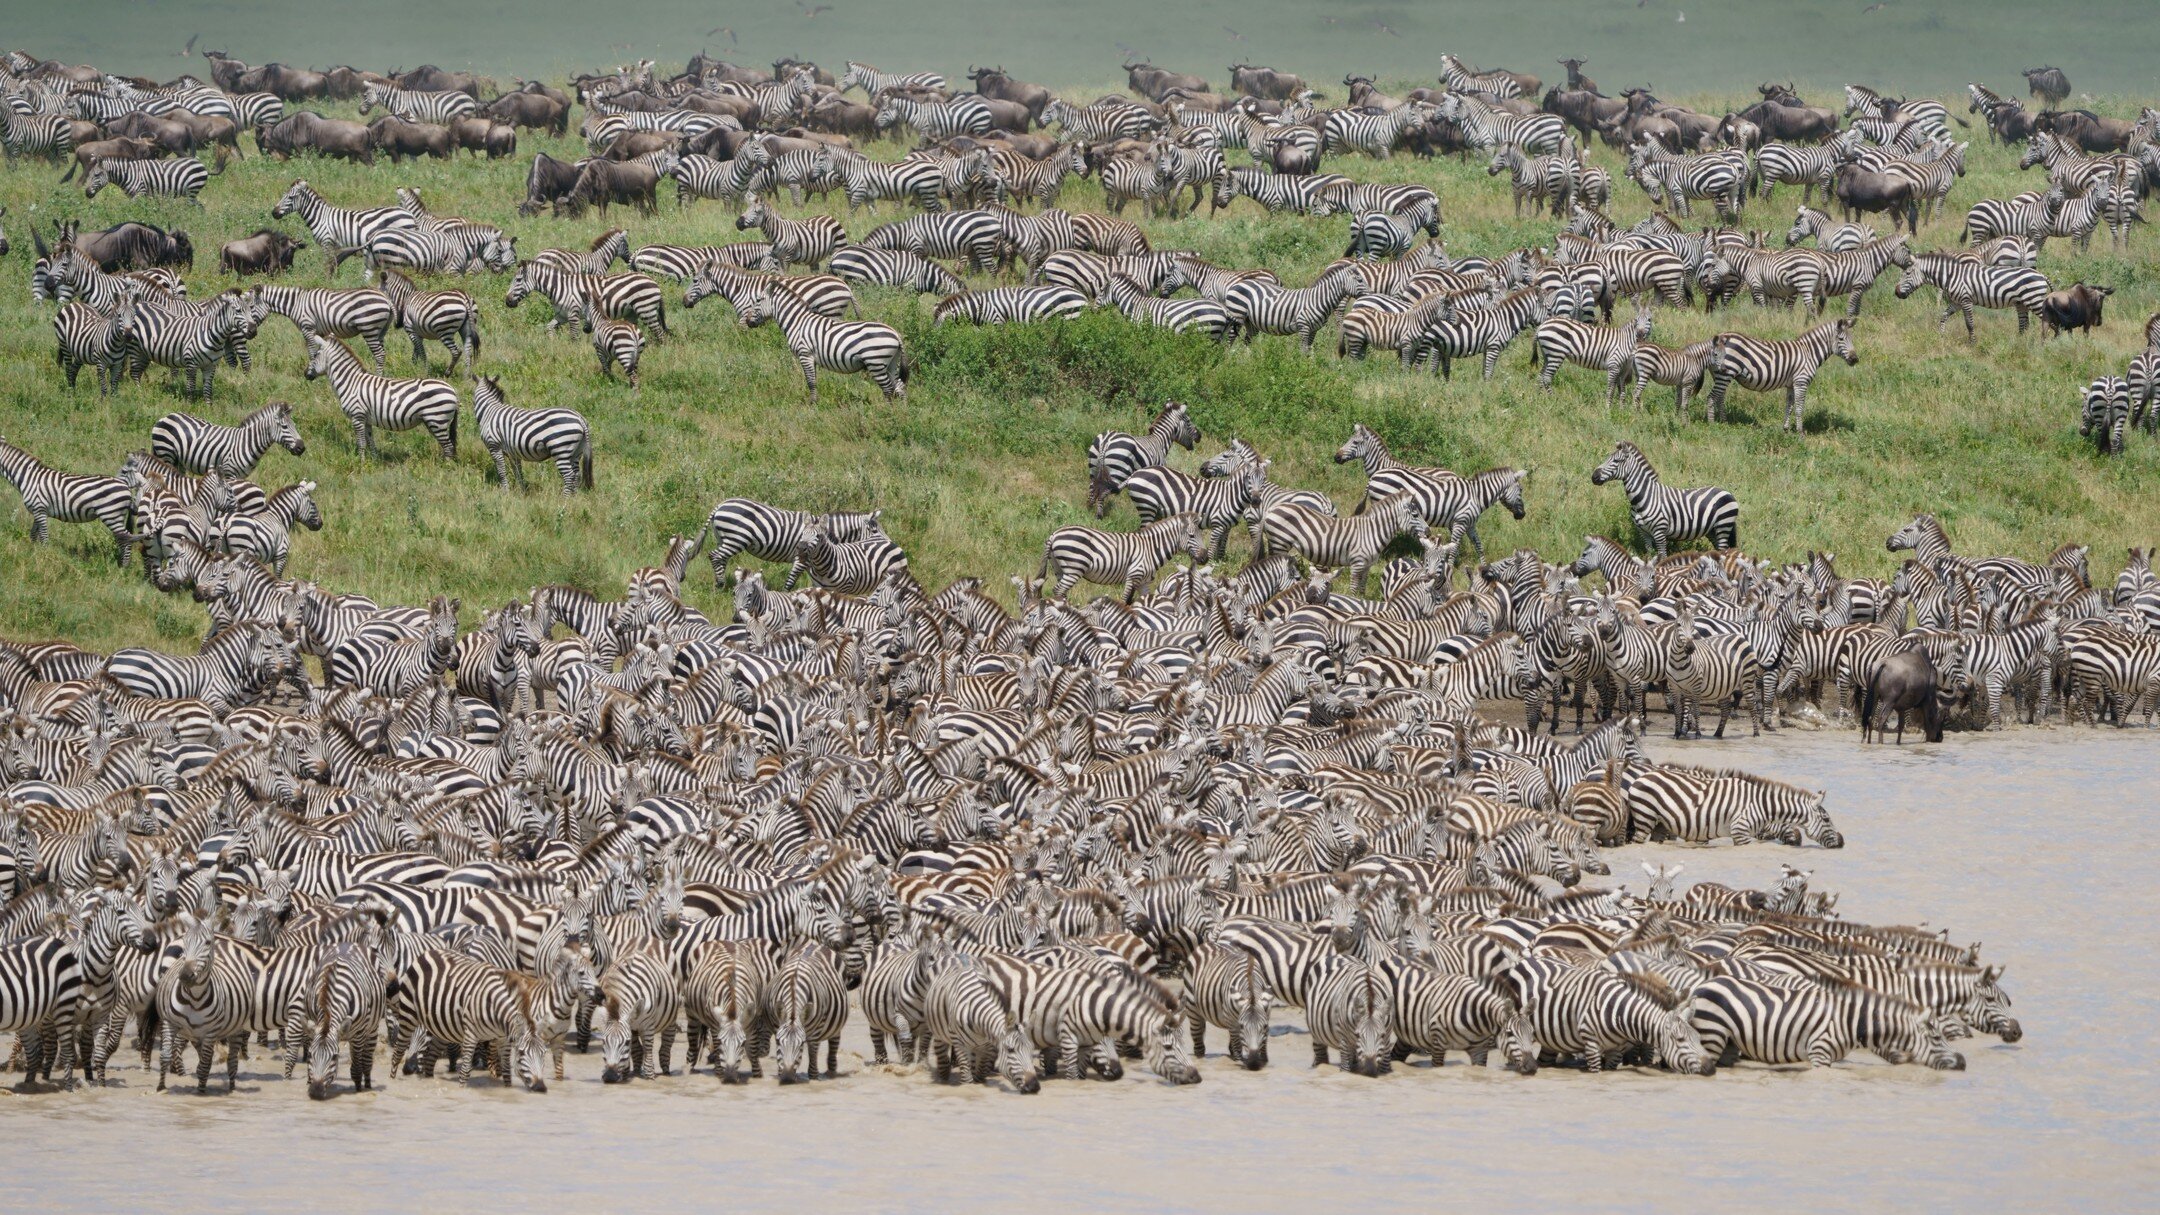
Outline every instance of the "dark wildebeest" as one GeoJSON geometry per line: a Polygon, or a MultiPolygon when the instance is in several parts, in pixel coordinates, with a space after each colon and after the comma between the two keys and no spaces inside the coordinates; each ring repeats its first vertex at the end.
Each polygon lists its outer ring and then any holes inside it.
{"type": "Polygon", "coordinates": [[[1212,92],[1204,77],[1190,74],[1171,72],[1144,62],[1127,62],[1129,87],[1159,105],[1169,88],[1179,87],[1198,93],[1212,92]]]}
{"type": "Polygon", "coordinates": [[[2041,316],[2050,337],[2071,329],[2085,331],[2102,326],[2104,301],[2113,291],[2113,287],[2088,285],[2080,281],[2068,288],[2050,293],[2043,302],[2041,316]]]}
{"type": "Polygon", "coordinates": [[[539,209],[566,195],[576,183],[584,165],[585,161],[565,162],[542,152],[536,154],[527,178],[527,197],[519,206],[519,214],[526,215],[538,214],[539,209]]]}
{"type": "Polygon", "coordinates": [[[59,227],[60,239],[72,242],[76,249],[108,273],[162,267],[192,268],[194,251],[188,234],[177,229],[169,233],[156,226],[130,221],[99,231],[81,233],[75,221],[67,221],[59,227]]]}
{"type": "Polygon", "coordinates": [[[1267,67],[1240,63],[1229,66],[1231,91],[1266,100],[1288,100],[1308,91],[1310,86],[1300,76],[1267,67]]]}
{"type": "Polygon", "coordinates": [[[2041,113],[2035,118],[2036,129],[2049,131],[2091,153],[2103,153],[2127,149],[2136,132],[2137,124],[2119,119],[2100,117],[2087,109],[2041,113]]]}
{"type": "Polygon", "coordinates": [[[1863,212],[1887,213],[1893,218],[1893,233],[1900,223],[1910,232],[1917,236],[1918,202],[1916,184],[1907,177],[1869,171],[1849,163],[1839,168],[1833,178],[1832,194],[1843,207],[1844,219],[1854,220],[1863,212]]]}
{"type": "Polygon", "coordinates": [[[701,133],[683,146],[684,155],[694,154],[707,156],[717,160],[732,160],[740,154],[742,148],[761,137],[762,132],[755,130],[735,130],[722,126],[701,133]]]}
{"type": "MultiPolygon", "coordinates": [[[[1896,743],[1900,746],[1908,714],[1914,709],[1922,710],[1924,738],[1929,742],[1942,742],[1947,689],[1942,688],[1936,663],[1921,649],[1908,649],[1888,656],[1870,675],[1862,697],[1863,743],[1878,741],[1881,733],[1888,732],[1877,723],[1878,713],[1898,712],[1896,743]]],[[[1955,669],[1963,641],[1951,642],[1943,665],[1955,669]]]]}
{"type": "Polygon", "coordinates": [[[353,121],[326,119],[311,111],[300,111],[269,127],[257,128],[256,135],[259,149],[265,153],[285,158],[298,151],[313,151],[319,155],[342,158],[369,165],[375,164],[375,152],[369,126],[353,121]]]}
{"type": "Polygon", "coordinates": [[[309,247],[274,229],[259,229],[249,236],[228,242],[220,249],[220,272],[241,276],[256,274],[277,274],[290,270],[296,253],[309,247]]]}
{"type": "Polygon", "coordinates": [[[798,70],[806,68],[810,70],[815,83],[830,86],[837,82],[831,73],[812,62],[791,57],[783,57],[774,61],[772,75],[769,82],[787,80],[791,74],[798,70]]]}
{"type": "Polygon", "coordinates": [[[515,128],[486,117],[466,117],[453,120],[449,125],[453,141],[458,148],[485,155],[491,159],[515,154],[516,147],[515,128]]]}
{"type": "Polygon", "coordinates": [[[1581,73],[1581,68],[1587,61],[1586,57],[1562,58],[1556,62],[1568,72],[1563,86],[1569,91],[1587,92],[1596,95],[1601,92],[1594,81],[1581,73]]]}
{"type": "Polygon", "coordinates": [[[397,87],[412,91],[435,92],[463,92],[479,100],[479,78],[471,72],[450,72],[431,64],[426,64],[395,77],[397,87]]]}
{"type": "Polygon", "coordinates": [[[2066,75],[2061,69],[2049,65],[2038,68],[2024,70],[2022,74],[2027,79],[2030,95],[2040,100],[2044,108],[2051,109],[2059,105],[2070,95],[2071,87],[2066,75]]]}
{"type": "Polygon", "coordinates": [[[1546,92],[1542,100],[1542,111],[1560,117],[1578,132],[1581,139],[1586,142],[1596,134],[1599,123],[1624,117],[1628,104],[1622,99],[1608,98],[1583,90],[1567,90],[1556,86],[1546,92]]]}
{"type": "Polygon", "coordinates": [[[383,115],[369,124],[370,140],[378,150],[387,151],[395,164],[407,157],[431,156],[441,160],[453,157],[457,146],[454,136],[448,127],[430,123],[414,123],[394,115],[383,115]]]}
{"type": "Polygon", "coordinates": [[[657,151],[679,151],[683,143],[682,133],[671,131],[644,131],[633,130],[622,133],[600,153],[603,158],[616,161],[625,161],[657,151]]]}
{"type": "Polygon", "coordinates": [[[556,214],[578,215],[588,205],[597,206],[604,217],[610,204],[627,203],[634,204],[641,213],[652,216],[656,211],[656,193],[661,174],[651,165],[637,162],[617,162],[604,159],[593,159],[583,163],[583,168],[569,190],[555,200],[556,214]]]}
{"type": "Polygon", "coordinates": [[[2023,106],[2013,101],[2007,101],[1995,108],[1989,116],[1990,128],[2000,142],[2007,144],[2026,142],[2039,130],[2039,115],[2026,110],[2023,106]]]}
{"type": "Polygon", "coordinates": [[[565,135],[568,129],[569,106],[543,94],[520,91],[502,95],[482,108],[480,113],[490,119],[517,127],[546,130],[558,137],[565,135]]]}
{"type": "Polygon", "coordinates": [[[332,99],[348,100],[360,97],[369,83],[390,83],[387,77],[339,64],[323,73],[326,84],[325,96],[332,99]]]}
{"type": "Polygon", "coordinates": [[[1026,106],[1033,121],[1039,123],[1042,111],[1055,96],[1047,87],[1014,79],[1001,66],[993,68],[971,68],[967,77],[975,86],[977,92],[987,98],[994,98],[1026,106]]]}
{"type": "Polygon", "coordinates": [[[815,129],[863,140],[874,140],[879,133],[875,124],[877,107],[843,98],[837,95],[830,95],[813,104],[804,120],[815,129]]]}
{"type": "Polygon", "coordinates": [[[167,119],[188,127],[194,134],[197,147],[217,147],[221,149],[217,154],[221,164],[228,153],[222,149],[228,149],[233,157],[241,156],[237,140],[239,129],[232,119],[222,116],[202,116],[183,108],[176,108],[166,114],[167,119]]]}
{"type": "Polygon", "coordinates": [[[1737,111],[1738,117],[1759,127],[1765,139],[1787,142],[1808,142],[1826,139],[1836,134],[1840,125],[1839,115],[1827,109],[1795,105],[1772,99],[1766,99],[1737,111]]]}
{"type": "Polygon", "coordinates": [[[74,145],[74,162],[60,180],[64,183],[74,178],[79,171],[85,175],[100,161],[128,161],[158,159],[165,154],[163,149],[147,141],[125,137],[117,137],[74,145]]]}
{"type": "Polygon", "coordinates": [[[187,124],[138,111],[117,118],[105,127],[109,136],[141,139],[155,145],[171,156],[192,156],[200,144],[194,128],[187,124]]]}
{"type": "Polygon", "coordinates": [[[992,144],[1009,148],[1030,159],[1040,161],[1058,153],[1061,147],[1056,139],[1049,136],[1029,134],[1017,134],[1000,130],[993,130],[980,137],[978,144],[992,144]]]}

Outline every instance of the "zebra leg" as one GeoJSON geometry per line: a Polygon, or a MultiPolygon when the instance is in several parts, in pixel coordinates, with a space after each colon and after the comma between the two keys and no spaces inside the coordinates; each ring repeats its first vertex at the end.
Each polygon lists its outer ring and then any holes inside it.
{"type": "Polygon", "coordinates": [[[378,332],[369,332],[361,335],[376,364],[378,374],[386,374],[386,365],[384,335],[378,332]]]}
{"type": "Polygon", "coordinates": [[[213,1040],[205,1038],[196,1043],[197,1048],[196,1091],[198,1095],[207,1095],[209,1079],[214,1063],[215,1045],[213,1040]]]}
{"type": "Polygon", "coordinates": [[[1329,1061],[1328,1056],[1328,1047],[1315,1038],[1312,1045],[1314,1059],[1312,1066],[1316,1068],[1327,1066],[1329,1061]]]}
{"type": "Polygon", "coordinates": [[[241,1058],[245,1055],[247,1047],[247,1036],[243,1033],[228,1044],[227,1051],[227,1067],[228,1095],[236,1090],[238,1069],[241,1058]]]}
{"type": "MultiPolygon", "coordinates": [[[[1197,1011],[1189,1014],[1190,1033],[1193,1047],[1192,1052],[1195,1059],[1205,1058],[1206,1052],[1205,1034],[1207,1022],[1197,1011]]],[[[1239,1047],[1239,1030],[1233,1026],[1230,1031],[1230,1039],[1229,1052],[1234,1059],[1242,1056],[1239,1047]]]]}
{"type": "MultiPolygon", "coordinates": [[[[1968,344],[1976,341],[1974,310],[1971,300],[1962,300],[1960,306],[1968,335],[1968,344]]],[[[2024,331],[2024,317],[2021,311],[2020,316],[2020,334],[2024,331]]]]}
{"type": "Polygon", "coordinates": [[[817,370],[814,356],[806,353],[796,357],[803,370],[811,404],[815,405],[818,401],[817,370]]]}

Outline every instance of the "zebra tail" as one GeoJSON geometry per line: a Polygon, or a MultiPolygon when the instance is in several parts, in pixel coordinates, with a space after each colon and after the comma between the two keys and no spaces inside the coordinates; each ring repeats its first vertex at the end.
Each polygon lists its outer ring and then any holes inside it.
{"type": "Polygon", "coordinates": [[[364,252],[364,247],[360,246],[340,248],[333,256],[332,269],[333,274],[350,258],[364,252]]]}
{"type": "MultiPolygon", "coordinates": [[[[589,438],[581,453],[580,468],[581,486],[586,491],[592,491],[595,483],[594,470],[595,459],[592,445],[589,438]]],[[[702,545],[703,535],[701,531],[700,544],[702,545]]]]}

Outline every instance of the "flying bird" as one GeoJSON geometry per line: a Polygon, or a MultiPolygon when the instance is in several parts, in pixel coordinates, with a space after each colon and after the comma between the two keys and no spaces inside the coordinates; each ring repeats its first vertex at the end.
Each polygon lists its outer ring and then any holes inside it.
{"type": "Polygon", "coordinates": [[[1676,22],[1680,23],[1684,23],[1685,19],[1685,15],[1683,11],[1676,13],[1676,22]]]}
{"type": "Polygon", "coordinates": [[[1232,40],[1241,42],[1247,40],[1245,35],[1224,24],[1223,28],[1232,40]]]}
{"type": "Polygon", "coordinates": [[[1128,57],[1136,58],[1141,55],[1136,49],[1121,41],[1114,41],[1114,46],[1124,55],[1128,57]]]}
{"type": "Polygon", "coordinates": [[[1374,26],[1378,31],[1393,37],[1402,38],[1401,34],[1386,23],[1375,19],[1374,26]]]}
{"type": "Polygon", "coordinates": [[[730,46],[738,45],[738,39],[735,31],[730,26],[720,26],[707,31],[705,36],[709,37],[715,34],[726,34],[730,46]]]}
{"type": "Polygon", "coordinates": [[[182,51],[176,53],[181,57],[189,57],[192,53],[195,45],[200,36],[199,34],[194,34],[188,39],[182,51]]]}
{"type": "Polygon", "coordinates": [[[1862,10],[1862,15],[1866,15],[1874,12],[1887,6],[1887,0],[1878,0],[1878,2],[1870,5],[1862,10]]]}

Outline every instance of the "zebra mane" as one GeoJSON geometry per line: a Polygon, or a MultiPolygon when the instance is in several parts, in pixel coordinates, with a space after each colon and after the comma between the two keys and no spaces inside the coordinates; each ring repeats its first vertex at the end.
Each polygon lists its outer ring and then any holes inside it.
{"type": "Polygon", "coordinates": [[[1649,999],[1666,1011],[1673,1011],[1690,998],[1688,994],[1677,991],[1662,978],[1654,974],[1643,972],[1622,972],[1616,974],[1616,978],[1639,994],[1649,999]]]}
{"type": "Polygon", "coordinates": [[[1744,781],[1757,786],[1807,797],[1815,796],[1819,791],[1756,773],[1734,768],[1722,768],[1674,763],[1660,763],[1659,767],[1671,770],[1678,770],[1693,776],[1711,779],[1727,779],[1744,781]]]}

